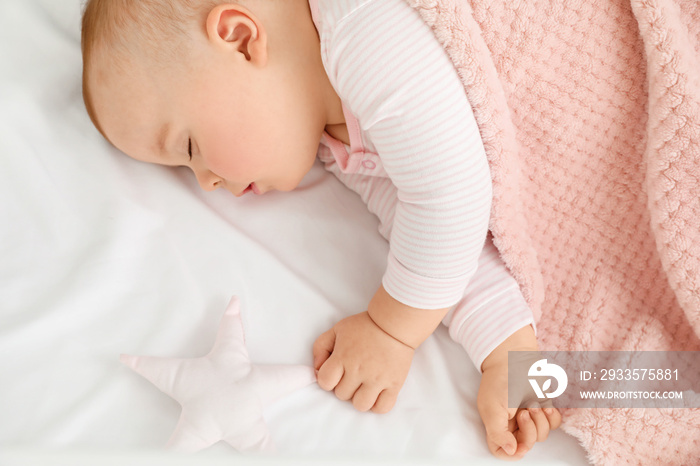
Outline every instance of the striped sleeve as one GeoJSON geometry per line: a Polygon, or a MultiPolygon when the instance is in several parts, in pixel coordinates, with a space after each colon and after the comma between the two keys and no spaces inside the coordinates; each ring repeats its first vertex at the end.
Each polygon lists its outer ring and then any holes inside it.
{"type": "MultiPolygon", "coordinates": [[[[444,318],[443,323],[448,327],[451,338],[465,349],[476,368],[480,370],[484,360],[496,347],[517,330],[529,324],[536,330],[532,313],[517,283],[506,267],[489,234],[479,258],[477,270],[465,289],[462,297],[444,318]]],[[[343,173],[330,156],[326,155],[325,160],[326,169],[333,173],[346,186],[360,195],[370,211],[377,216],[380,222],[379,230],[382,236],[388,240],[391,236],[394,212],[397,204],[396,189],[388,178],[377,177],[351,173],[343,173]]]]}
{"type": "MultiPolygon", "coordinates": [[[[447,308],[457,303],[475,272],[487,232],[491,203],[491,179],[484,149],[472,111],[460,81],[447,55],[417,13],[402,0],[367,0],[354,2],[352,10],[338,21],[328,41],[324,63],[336,90],[358,121],[380,156],[385,170],[397,191],[387,268],[383,278],[383,286],[394,298],[410,306],[423,309],[447,308]]],[[[349,2],[339,1],[334,3],[342,7],[349,2]]]]}
{"type": "Polygon", "coordinates": [[[448,327],[451,338],[464,347],[477,369],[481,369],[482,363],[492,351],[514,332],[527,325],[531,325],[536,329],[532,313],[516,281],[507,269],[489,235],[480,257],[477,272],[466,288],[463,298],[452,308],[442,322],[448,327]]]}
{"type": "MultiPolygon", "coordinates": [[[[358,194],[380,221],[380,233],[392,243],[385,283],[397,283],[389,290],[396,299],[419,308],[438,308],[443,303],[456,302],[443,321],[453,339],[463,346],[478,369],[489,354],[512,333],[528,324],[534,325],[533,316],[515,280],[507,269],[486,231],[491,197],[490,180],[482,145],[470,107],[454,70],[429,30],[402,0],[320,0],[323,4],[323,23],[319,24],[324,60],[330,78],[344,102],[359,119],[369,143],[375,146],[391,178],[342,172],[324,147],[319,154],[327,169],[358,194]],[[456,277],[461,283],[451,291],[451,298],[434,305],[431,286],[424,286],[423,278],[444,278],[447,284],[456,277]],[[396,52],[388,53],[381,44],[396,52]]],[[[312,11],[318,16],[318,3],[310,0],[312,11]]]]}

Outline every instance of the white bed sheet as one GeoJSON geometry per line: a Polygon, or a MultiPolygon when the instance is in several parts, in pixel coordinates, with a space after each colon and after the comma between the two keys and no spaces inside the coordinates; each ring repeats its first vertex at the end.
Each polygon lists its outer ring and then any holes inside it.
{"type": "MultiPolygon", "coordinates": [[[[0,308],[0,465],[47,464],[220,464],[330,464],[351,464],[360,458],[383,464],[449,462],[503,464],[489,455],[475,403],[479,377],[463,350],[441,328],[419,350],[395,409],[387,415],[362,414],[314,385],[298,391],[265,411],[279,457],[243,457],[223,444],[190,458],[174,458],[162,450],[180,415],[178,404],[118,362],[120,352],[194,358],[208,352],[227,301],[233,293],[241,297],[250,357],[256,363],[311,364],[311,345],[317,335],[342,317],[361,311],[379,284],[388,247],[377,232],[377,222],[357,197],[317,164],[297,191],[236,198],[224,192],[203,193],[186,169],[167,169],[134,162],[108,145],[92,126],[82,106],[79,34],[80,0],[0,0],[0,308]]],[[[545,444],[537,444],[522,464],[555,465],[588,464],[578,441],[557,430],[545,444]]]]}

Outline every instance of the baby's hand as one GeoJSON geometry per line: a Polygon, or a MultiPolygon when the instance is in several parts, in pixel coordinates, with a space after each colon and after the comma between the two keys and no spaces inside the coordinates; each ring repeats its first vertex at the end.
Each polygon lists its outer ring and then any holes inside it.
{"type": "Polygon", "coordinates": [[[360,411],[372,411],[376,413],[386,413],[392,409],[396,401],[398,394],[406,379],[414,353],[414,349],[390,336],[375,324],[366,311],[344,319],[319,337],[313,345],[314,367],[318,372],[317,377],[319,386],[325,390],[334,390],[336,397],[343,401],[352,400],[354,407],[360,411]]]}
{"type": "Polygon", "coordinates": [[[515,333],[500,345],[487,357],[482,366],[483,373],[477,399],[477,405],[479,413],[486,429],[488,447],[492,454],[500,459],[515,460],[521,459],[536,443],[546,440],[550,431],[558,428],[561,423],[561,416],[558,410],[549,405],[545,407],[530,403],[527,409],[508,408],[508,363],[507,352],[521,350],[538,350],[532,327],[528,325],[515,333]]]}

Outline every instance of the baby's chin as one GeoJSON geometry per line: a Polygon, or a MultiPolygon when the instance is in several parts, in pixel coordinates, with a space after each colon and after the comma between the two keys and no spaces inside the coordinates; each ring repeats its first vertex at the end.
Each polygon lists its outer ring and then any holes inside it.
{"type": "Polygon", "coordinates": [[[294,190],[302,186],[306,175],[310,170],[310,168],[300,176],[294,179],[286,180],[282,183],[276,184],[267,189],[269,191],[274,190],[284,192],[289,192],[294,190]]]}

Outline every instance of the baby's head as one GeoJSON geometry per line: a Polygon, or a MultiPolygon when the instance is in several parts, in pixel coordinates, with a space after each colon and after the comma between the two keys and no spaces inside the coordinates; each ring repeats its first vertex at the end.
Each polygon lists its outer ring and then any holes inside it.
{"type": "Polygon", "coordinates": [[[317,35],[310,17],[307,0],[241,0],[224,3],[220,0],[89,0],[84,13],[82,35],[84,100],[93,123],[113,145],[135,159],[170,166],[189,166],[203,189],[210,190],[222,187],[239,196],[250,187],[259,192],[294,189],[313,164],[321,135],[332,114],[337,114],[338,106],[321,62],[317,35]]]}

